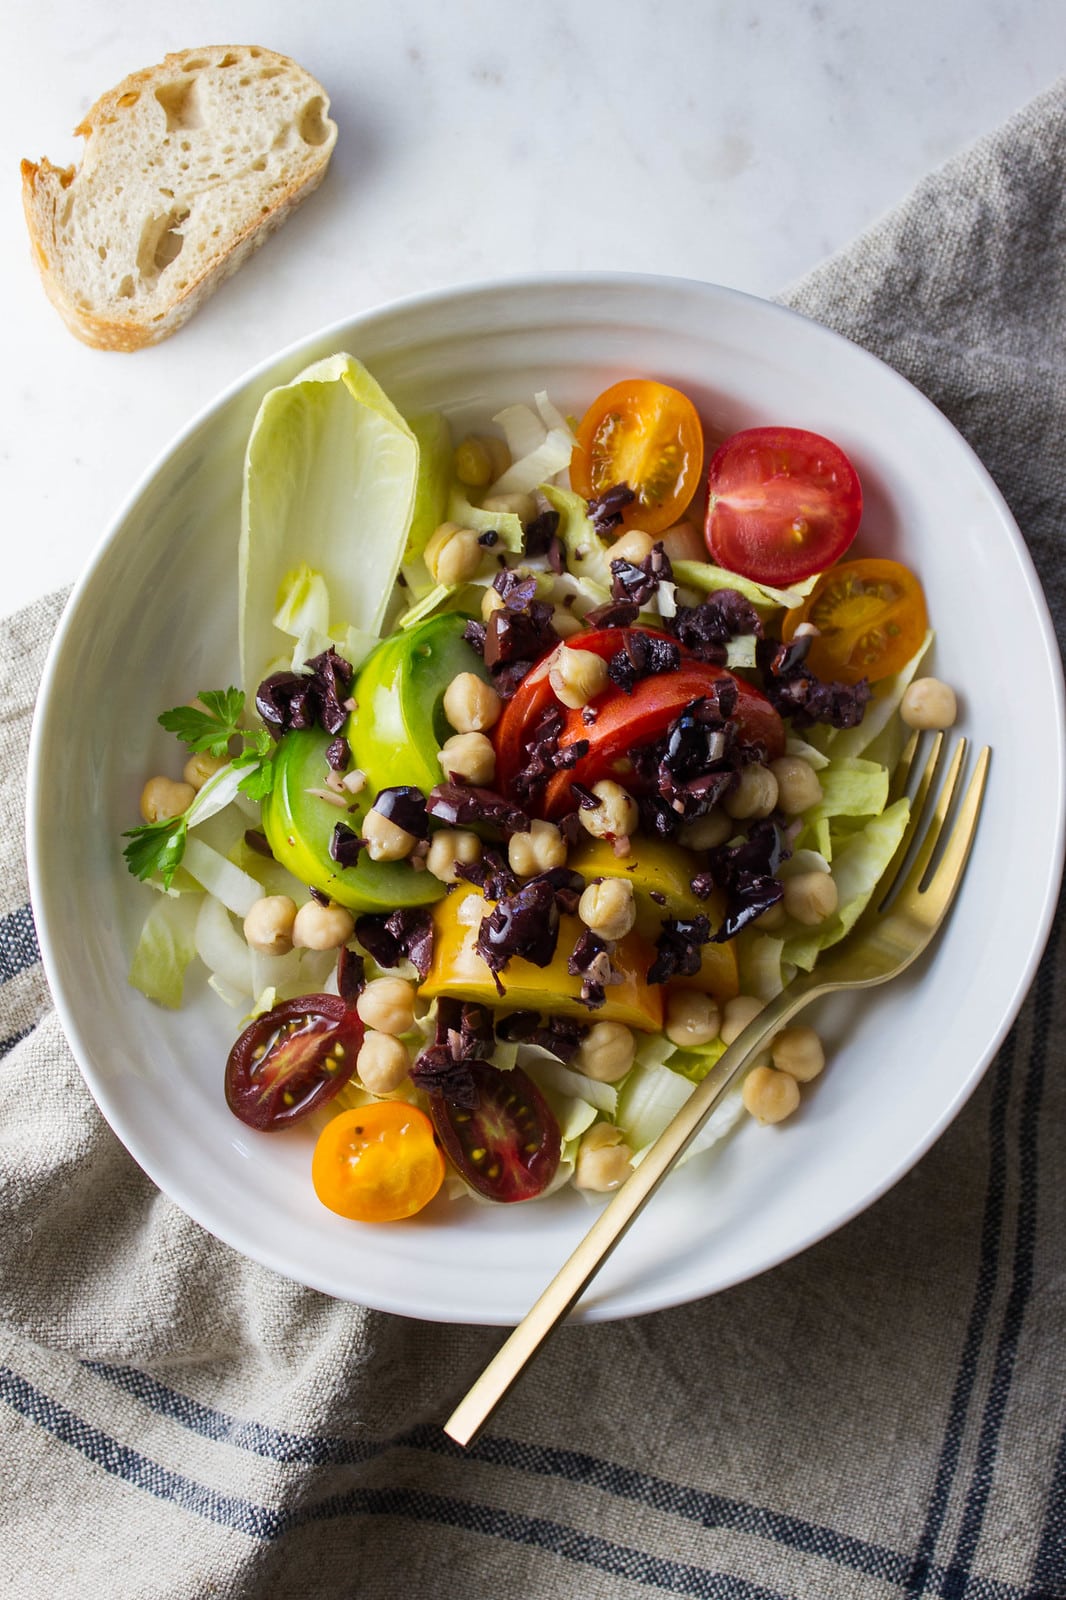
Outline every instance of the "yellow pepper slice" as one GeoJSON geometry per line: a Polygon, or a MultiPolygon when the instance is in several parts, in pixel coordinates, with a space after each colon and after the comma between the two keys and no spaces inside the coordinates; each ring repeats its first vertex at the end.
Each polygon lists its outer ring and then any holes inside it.
{"type": "MultiPolygon", "coordinates": [[[[571,849],[567,865],[590,881],[600,877],[626,878],[633,883],[636,912],[636,931],[653,945],[664,917],[691,918],[703,913],[715,927],[724,915],[724,897],[717,891],[704,901],[693,894],[690,881],[701,868],[697,856],[678,845],[643,837],[633,838],[629,852],[619,857],[610,843],[589,837],[571,849]]],[[[725,1000],[738,994],[737,964],[733,941],[722,944],[704,945],[700,971],[667,987],[696,988],[725,1000]]]]}
{"type": "Polygon", "coordinates": [[[500,998],[489,968],[475,948],[481,913],[490,906],[477,888],[460,886],[431,909],[435,928],[433,960],[427,977],[419,989],[425,999],[447,996],[484,1003],[502,1011],[531,1009],[546,1014],[569,1016],[585,1021],[618,1021],[640,1031],[661,1032],[663,1017],[662,987],[648,985],[644,978],[654,959],[654,951],[637,932],[617,942],[610,962],[623,981],[607,987],[605,1004],[593,1012],[580,1002],[581,978],[567,973],[567,961],[584,926],[576,916],[561,916],[556,954],[549,966],[541,968],[521,958],[513,958],[500,976],[506,993],[500,998]]]}

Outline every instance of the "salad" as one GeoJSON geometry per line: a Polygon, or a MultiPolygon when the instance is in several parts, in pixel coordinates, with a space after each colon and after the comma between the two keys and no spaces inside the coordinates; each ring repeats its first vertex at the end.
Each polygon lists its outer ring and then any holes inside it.
{"type": "MultiPolygon", "coordinates": [[[[909,728],[947,727],[957,714],[951,688],[918,672],[932,639],[918,577],[891,559],[848,557],[863,514],[856,469],[835,443],[795,426],[757,427],[714,441],[688,396],[645,376],[612,385],[574,423],[541,392],[456,441],[443,414],[405,418],[358,360],[338,354],[265,397],[248,443],[242,516],[238,629],[242,686],[200,691],[158,720],[176,738],[182,777],[150,776],[124,851],[129,870],[157,891],[133,956],[129,980],[154,1002],[177,1007],[196,968],[234,1015],[234,1039],[218,1083],[234,1116],[265,1135],[295,1126],[306,1131],[314,1191],[326,1207],[355,1221],[393,1221],[419,1212],[440,1192],[499,1204],[536,1199],[568,1183],[593,1196],[617,1188],[722,1052],[773,994],[851,929],[900,844],[910,802],[889,797],[889,777],[909,728]]],[[[813,1028],[786,1027],[686,1152],[704,1151],[746,1113],[769,1125],[792,1115],[826,1058],[813,1028]]]]}

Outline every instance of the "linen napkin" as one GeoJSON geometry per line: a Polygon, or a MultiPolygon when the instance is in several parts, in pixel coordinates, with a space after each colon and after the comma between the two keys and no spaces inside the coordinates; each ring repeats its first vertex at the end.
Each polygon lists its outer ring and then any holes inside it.
{"type": "MultiPolygon", "coordinates": [[[[128,1600],[427,1595],[636,1600],[652,1592],[762,1600],[794,1596],[1045,1600],[1066,1595],[1066,1166],[1061,911],[1032,992],[1001,1053],[963,1113],[914,1171],[872,1209],[803,1256],[725,1294],[637,1320],[562,1329],[469,1453],[450,1445],[438,1424],[500,1341],[499,1331],[427,1325],[342,1304],[273,1276],[206,1235],[152,1187],[97,1114],[64,1042],[40,970],[22,860],[22,774],[34,690],[61,599],[52,596],[0,626],[3,701],[0,812],[0,1415],[0,1592],[24,1600],[111,1593],[128,1600]]],[[[973,443],[1004,491],[1031,547],[1061,627],[1066,611],[1061,555],[1066,504],[1066,79],[994,134],[921,184],[905,204],[783,298],[881,355],[929,394],[973,443]]]]}

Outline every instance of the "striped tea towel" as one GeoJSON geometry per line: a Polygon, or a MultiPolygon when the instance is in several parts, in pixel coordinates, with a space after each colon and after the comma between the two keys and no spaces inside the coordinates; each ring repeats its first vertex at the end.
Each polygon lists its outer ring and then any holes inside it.
{"type": "MultiPolygon", "coordinates": [[[[1048,1600],[1066,1595],[1066,1004],[1059,915],[1031,997],[982,1087],[934,1149],[887,1197],[832,1238],[755,1281],[689,1306],[618,1324],[563,1328],[473,1450],[463,1455],[438,1425],[500,1340],[493,1330],[425,1325],[335,1302],[270,1275],[207,1236],[153,1189],[95,1112],[50,1009],[26,899],[20,787],[34,690],[59,600],[35,604],[0,628],[3,703],[0,805],[0,1307],[0,1593],[15,1600],[165,1600],[443,1596],[451,1600],[643,1600],[655,1592],[730,1600],[918,1600],[1048,1600]]],[[[1004,489],[1042,572],[1057,618],[1066,617],[1062,554],[1066,537],[1066,82],[923,184],[900,210],[793,291],[789,302],[873,349],[924,389],[968,436],[1004,489]]]]}

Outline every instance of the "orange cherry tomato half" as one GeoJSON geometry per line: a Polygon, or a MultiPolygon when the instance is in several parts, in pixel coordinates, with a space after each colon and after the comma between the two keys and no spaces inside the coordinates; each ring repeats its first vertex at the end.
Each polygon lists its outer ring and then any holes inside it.
{"type": "Polygon", "coordinates": [[[806,661],[821,679],[853,683],[864,677],[874,682],[897,673],[919,648],[929,625],[921,582],[907,567],[888,559],[865,559],[838,565],[823,575],[802,607],[787,611],[782,631],[785,642],[791,640],[800,622],[809,622],[818,629],[806,661]]]}
{"type": "Polygon", "coordinates": [[[858,476],[842,449],[821,435],[788,426],[747,429],[728,438],[713,455],[708,470],[708,504],[705,534],[713,562],[757,582],[781,587],[800,581],[828,567],[848,550],[862,517],[862,494],[858,476]]]}
{"type": "Polygon", "coordinates": [[[680,392],[654,380],[636,379],[616,383],[597,398],[580,422],[570,468],[571,487],[588,501],[625,482],[637,498],[623,509],[620,532],[635,526],[651,534],[663,531],[681,517],[699,486],[703,460],[703,434],[699,417],[691,401],[680,392]]]}
{"type": "Polygon", "coordinates": [[[318,1139],[312,1158],[312,1180],[317,1196],[326,1207],[344,1217],[360,1222],[386,1222],[410,1217],[425,1207],[436,1196],[445,1175],[445,1161],[431,1122],[423,1110],[401,1101],[380,1101],[340,1113],[327,1124],[318,1139]]]}

